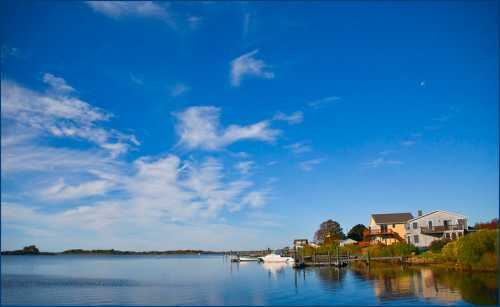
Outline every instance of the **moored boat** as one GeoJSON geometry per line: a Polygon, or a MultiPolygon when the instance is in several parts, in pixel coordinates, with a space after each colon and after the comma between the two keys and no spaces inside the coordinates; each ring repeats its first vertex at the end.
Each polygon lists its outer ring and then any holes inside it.
{"type": "Polygon", "coordinates": [[[258,261],[258,258],[250,257],[239,257],[239,261],[258,261]]]}
{"type": "Polygon", "coordinates": [[[291,257],[284,257],[278,254],[272,253],[262,257],[258,257],[259,260],[266,263],[276,262],[276,263],[280,262],[281,263],[293,263],[294,261],[295,260],[291,257]]]}

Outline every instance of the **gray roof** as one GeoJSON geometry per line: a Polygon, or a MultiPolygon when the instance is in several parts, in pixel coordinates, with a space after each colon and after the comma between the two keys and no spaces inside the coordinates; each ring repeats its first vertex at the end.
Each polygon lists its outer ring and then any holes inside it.
{"type": "Polygon", "coordinates": [[[405,213],[396,213],[376,214],[372,214],[372,217],[377,224],[394,224],[405,223],[413,218],[413,214],[407,212],[405,213]]]}

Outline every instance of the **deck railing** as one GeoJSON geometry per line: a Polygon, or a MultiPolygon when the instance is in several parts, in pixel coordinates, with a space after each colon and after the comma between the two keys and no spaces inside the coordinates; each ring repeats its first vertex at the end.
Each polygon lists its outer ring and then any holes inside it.
{"type": "Polygon", "coordinates": [[[451,225],[440,225],[428,227],[421,227],[421,232],[424,233],[441,233],[446,231],[455,230],[464,230],[465,228],[466,227],[462,224],[453,224],[451,225]]]}
{"type": "Polygon", "coordinates": [[[375,235],[392,234],[397,234],[391,229],[368,229],[364,231],[363,235],[366,236],[375,235]]]}

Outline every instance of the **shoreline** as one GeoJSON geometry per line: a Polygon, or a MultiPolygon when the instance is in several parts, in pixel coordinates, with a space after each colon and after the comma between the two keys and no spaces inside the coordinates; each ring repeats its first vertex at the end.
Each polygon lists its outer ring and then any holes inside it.
{"type": "MultiPolygon", "coordinates": [[[[406,262],[402,264],[388,261],[384,261],[372,262],[371,265],[373,267],[385,267],[404,266],[416,268],[426,267],[430,268],[443,269],[449,271],[459,272],[480,273],[498,273],[498,267],[492,268],[491,269],[485,268],[475,268],[462,266],[456,263],[452,262],[442,262],[429,260],[425,259],[408,257],[406,262]]],[[[368,267],[368,265],[364,263],[359,263],[355,266],[363,266],[368,267]]]]}

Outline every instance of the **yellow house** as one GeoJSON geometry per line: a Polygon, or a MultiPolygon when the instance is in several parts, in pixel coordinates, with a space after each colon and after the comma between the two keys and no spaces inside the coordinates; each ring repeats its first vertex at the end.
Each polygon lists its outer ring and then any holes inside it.
{"type": "Polygon", "coordinates": [[[383,244],[389,245],[397,242],[404,241],[405,235],[406,234],[405,223],[413,217],[411,213],[387,213],[383,214],[372,214],[370,220],[368,230],[364,234],[365,240],[368,240],[372,244],[382,243],[383,244]]]}

